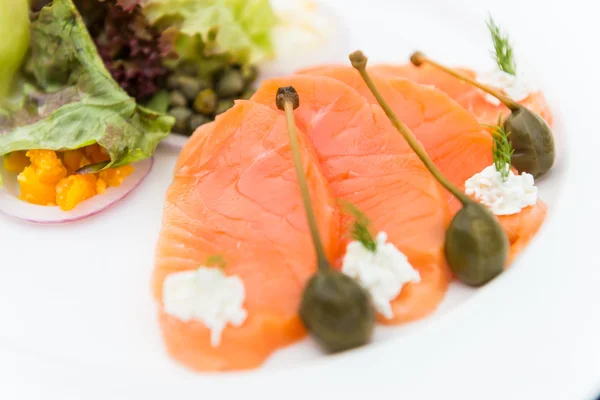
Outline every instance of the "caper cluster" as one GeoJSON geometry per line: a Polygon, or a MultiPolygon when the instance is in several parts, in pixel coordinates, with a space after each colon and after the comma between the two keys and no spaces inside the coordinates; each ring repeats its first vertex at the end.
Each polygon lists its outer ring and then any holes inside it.
{"type": "Polygon", "coordinates": [[[207,77],[199,76],[197,67],[193,64],[183,64],[173,71],[167,79],[167,87],[169,91],[169,105],[168,114],[174,117],[176,121],[172,132],[189,136],[200,126],[214,120],[216,116],[224,112],[233,106],[236,99],[248,99],[254,94],[253,84],[257,77],[258,72],[256,67],[252,65],[231,65],[207,77]]]}

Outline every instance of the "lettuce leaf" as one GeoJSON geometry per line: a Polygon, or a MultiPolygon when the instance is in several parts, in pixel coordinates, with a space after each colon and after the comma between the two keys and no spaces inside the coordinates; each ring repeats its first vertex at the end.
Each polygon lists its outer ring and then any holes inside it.
{"type": "Polygon", "coordinates": [[[29,46],[29,7],[28,2],[24,1],[6,0],[0,0],[0,37],[4,38],[0,43],[0,97],[4,97],[8,95],[12,85],[13,80],[21,65],[26,55],[29,46]]]}
{"type": "Polygon", "coordinates": [[[150,110],[140,106],[120,88],[105,68],[81,18],[71,0],[54,0],[52,4],[43,8],[37,19],[31,23],[30,55],[23,74],[32,78],[21,85],[18,99],[4,105],[4,112],[0,114],[0,156],[13,151],[33,149],[61,150],[74,149],[97,143],[106,149],[112,160],[101,169],[125,165],[150,157],[161,140],[168,136],[174,122],[173,118],[150,110]]]}
{"type": "Polygon", "coordinates": [[[208,62],[204,69],[215,69],[226,63],[254,64],[271,57],[274,51],[271,32],[277,22],[277,18],[268,0],[147,0],[143,5],[143,11],[150,23],[164,30],[174,41],[173,46],[180,59],[208,62]],[[172,28],[176,28],[178,35],[172,35],[172,28]]]}

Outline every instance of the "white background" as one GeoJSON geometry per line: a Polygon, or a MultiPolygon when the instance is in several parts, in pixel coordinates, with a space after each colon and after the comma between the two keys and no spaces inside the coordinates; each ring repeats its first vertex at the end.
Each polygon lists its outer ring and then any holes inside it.
{"type": "MultiPolygon", "coordinates": [[[[455,11],[449,12],[444,0],[397,0],[392,3],[381,0],[328,0],[352,21],[366,20],[375,24],[380,14],[382,23],[410,24],[401,12],[403,8],[424,7],[434,15],[441,13],[459,26],[485,17],[485,9],[490,10],[509,32],[539,80],[547,85],[549,98],[564,122],[568,153],[559,172],[563,182],[549,218],[539,238],[514,268],[472,297],[458,309],[420,332],[418,338],[380,343],[347,355],[326,358],[311,365],[242,375],[221,375],[202,379],[197,377],[150,379],[139,371],[122,370],[119,364],[72,364],[67,359],[42,357],[26,345],[2,340],[3,334],[14,328],[0,321],[0,399],[150,399],[259,397],[265,399],[326,398],[461,399],[541,399],[590,400],[600,392],[600,238],[598,231],[600,204],[597,159],[600,147],[600,104],[595,93],[600,89],[598,43],[600,37],[598,1],[520,0],[466,0],[453,2],[455,11]]],[[[0,268],[5,271],[26,266],[30,259],[43,260],[43,255],[31,254],[36,238],[36,228],[29,228],[30,241],[17,250],[13,247],[0,250],[0,268]]],[[[102,270],[87,271],[83,260],[78,293],[85,293],[86,286],[102,280],[102,270]]],[[[39,333],[61,328],[53,325],[62,310],[55,310],[57,314],[40,315],[39,333]]],[[[448,38],[433,38],[426,32],[413,30],[409,40],[427,43],[448,38]]],[[[0,218],[0,247],[16,227],[0,218]]],[[[351,40],[369,53],[358,26],[352,26],[351,40]]],[[[97,253],[109,263],[114,255],[109,247],[97,253]]],[[[393,52],[395,38],[380,38],[393,52]]],[[[116,282],[111,290],[127,290],[126,286],[116,282]]],[[[24,291],[28,282],[4,282],[5,285],[23,285],[24,291]]],[[[141,209],[135,218],[144,219],[141,209]]],[[[36,268],[53,268],[51,263],[36,268]]],[[[100,248],[105,238],[97,238],[100,248]]],[[[128,245],[136,246],[134,237],[128,245]]]]}

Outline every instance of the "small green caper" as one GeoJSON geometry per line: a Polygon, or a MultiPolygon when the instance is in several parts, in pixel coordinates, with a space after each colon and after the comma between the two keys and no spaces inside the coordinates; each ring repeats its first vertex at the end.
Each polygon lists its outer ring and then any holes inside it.
{"type": "Polygon", "coordinates": [[[319,272],[312,277],[307,284],[304,291],[299,311],[299,315],[307,328],[315,337],[318,342],[329,352],[337,352],[361,346],[370,341],[374,328],[375,314],[369,295],[355,280],[340,272],[330,269],[319,272]]]}
{"type": "Polygon", "coordinates": [[[202,85],[201,81],[196,78],[187,76],[180,76],[178,80],[179,89],[184,95],[188,100],[193,101],[199,92],[205,88],[202,85]]]}
{"type": "Polygon", "coordinates": [[[258,71],[257,67],[253,65],[246,64],[241,67],[240,72],[244,81],[246,85],[249,85],[253,83],[256,79],[258,75],[258,71]]]}
{"type": "Polygon", "coordinates": [[[509,242],[506,234],[494,215],[486,208],[478,203],[472,201],[464,204],[462,209],[455,215],[446,233],[445,242],[445,252],[448,263],[455,275],[464,283],[474,286],[480,286],[488,282],[502,272],[508,256],[509,242]]]}
{"type": "Polygon", "coordinates": [[[216,90],[217,94],[221,97],[229,97],[236,96],[244,90],[245,84],[244,80],[241,73],[237,70],[232,68],[228,68],[223,72],[216,85],[216,90]]]}
{"type": "Polygon", "coordinates": [[[544,119],[535,113],[524,107],[519,106],[504,120],[504,128],[506,132],[510,132],[508,138],[514,150],[511,160],[511,164],[520,172],[525,172],[529,173],[535,177],[541,176],[551,169],[555,160],[555,147],[554,140],[551,129],[544,119]]]}
{"type": "Polygon", "coordinates": [[[211,114],[214,112],[217,105],[217,98],[215,92],[211,89],[204,89],[195,98],[193,106],[195,111],[202,114],[211,114]]]}
{"type": "Polygon", "coordinates": [[[174,90],[169,93],[169,103],[171,107],[186,107],[188,103],[187,99],[186,98],[181,92],[177,90],[174,90]]]}
{"type": "Polygon", "coordinates": [[[179,133],[183,134],[187,132],[190,118],[193,112],[187,108],[183,107],[176,107],[169,110],[168,114],[175,118],[175,123],[173,127],[173,131],[179,133]]]}
{"type": "Polygon", "coordinates": [[[217,107],[215,111],[215,115],[218,115],[226,111],[231,108],[234,104],[234,100],[230,99],[223,99],[225,100],[220,100],[217,105],[217,107]]]}
{"type": "Polygon", "coordinates": [[[189,128],[188,132],[192,133],[199,127],[207,123],[211,122],[211,118],[201,114],[194,114],[190,119],[189,124],[189,128]]]}

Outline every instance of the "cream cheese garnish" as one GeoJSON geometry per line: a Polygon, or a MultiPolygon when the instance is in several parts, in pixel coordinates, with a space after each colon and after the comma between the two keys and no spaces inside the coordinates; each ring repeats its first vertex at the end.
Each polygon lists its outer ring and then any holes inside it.
{"type": "Polygon", "coordinates": [[[211,332],[211,344],[214,348],[220,345],[222,332],[228,323],[238,328],[247,318],[247,312],[243,307],[245,296],[245,290],[242,280],[237,276],[226,276],[220,268],[202,266],[196,270],[172,273],[166,277],[163,287],[163,303],[165,312],[185,322],[196,320],[204,324],[211,332]]]}
{"type": "Polygon", "coordinates": [[[496,170],[495,165],[491,165],[467,180],[465,184],[465,191],[467,195],[473,196],[480,202],[489,208],[495,215],[509,215],[518,213],[524,208],[530,206],[535,205],[537,201],[537,188],[534,184],[534,179],[532,175],[524,172],[520,175],[516,175],[510,170],[507,180],[503,181],[500,172],[496,170]]]}
{"type": "MultiPolygon", "coordinates": [[[[503,90],[505,94],[517,102],[524,100],[535,90],[530,86],[526,84],[522,78],[514,76],[503,71],[497,69],[490,72],[479,74],[477,74],[476,78],[479,82],[492,87],[503,90]]],[[[486,93],[485,97],[488,102],[495,105],[499,105],[502,103],[495,97],[486,93]]]]}
{"type": "Polygon", "coordinates": [[[399,295],[404,285],[410,282],[420,282],[420,275],[412,266],[405,255],[401,252],[391,243],[386,243],[388,235],[384,232],[380,232],[376,238],[376,251],[373,252],[364,247],[362,243],[354,241],[349,244],[343,262],[342,272],[359,282],[370,294],[376,310],[388,319],[393,317],[390,302],[399,295]]]}

